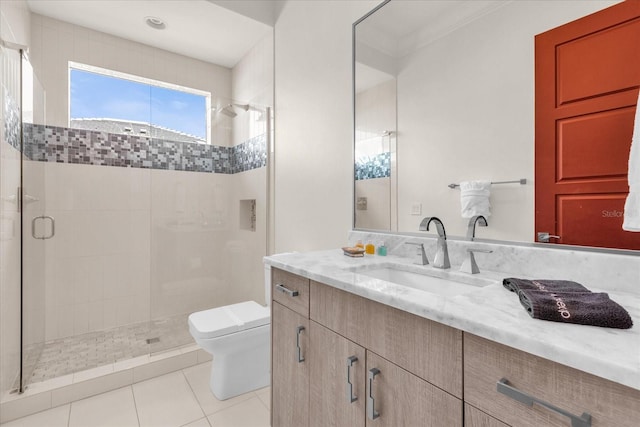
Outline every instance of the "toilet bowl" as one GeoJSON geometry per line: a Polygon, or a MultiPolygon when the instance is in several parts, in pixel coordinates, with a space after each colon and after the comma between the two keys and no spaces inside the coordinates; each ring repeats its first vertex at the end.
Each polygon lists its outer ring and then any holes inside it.
{"type": "MultiPolygon", "coordinates": [[[[270,307],[261,305],[252,300],[193,313],[188,318],[190,332],[198,345],[213,356],[213,360],[210,381],[210,388],[217,399],[223,400],[268,386],[270,382],[270,307]]],[[[270,269],[265,265],[265,295],[268,303],[270,300],[270,269]]]]}

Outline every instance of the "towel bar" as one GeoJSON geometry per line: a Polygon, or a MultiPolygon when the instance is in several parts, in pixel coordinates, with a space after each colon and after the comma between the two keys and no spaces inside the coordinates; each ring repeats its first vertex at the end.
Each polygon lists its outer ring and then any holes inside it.
{"type": "MultiPolygon", "coordinates": [[[[518,183],[522,185],[524,185],[527,183],[527,179],[523,178],[518,180],[507,181],[491,182],[492,185],[497,184],[505,184],[518,183]]],[[[448,187],[454,189],[461,186],[458,184],[452,183],[448,185],[448,187]]]]}

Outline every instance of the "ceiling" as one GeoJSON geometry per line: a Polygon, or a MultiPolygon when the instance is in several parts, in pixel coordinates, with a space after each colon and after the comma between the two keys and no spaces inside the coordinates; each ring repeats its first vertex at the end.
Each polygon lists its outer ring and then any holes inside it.
{"type": "Polygon", "coordinates": [[[226,1],[188,0],[129,0],[125,1],[103,0],[27,0],[30,10],[35,13],[183,55],[231,68],[260,40],[273,30],[272,26],[275,20],[277,1],[261,0],[226,1]],[[144,23],[147,16],[157,17],[165,22],[166,28],[162,30],[153,29],[144,23]]]}

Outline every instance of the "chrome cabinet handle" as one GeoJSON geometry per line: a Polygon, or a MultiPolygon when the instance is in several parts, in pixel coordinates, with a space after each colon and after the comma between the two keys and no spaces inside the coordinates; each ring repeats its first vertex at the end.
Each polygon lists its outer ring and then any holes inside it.
{"type": "Polygon", "coordinates": [[[297,359],[298,363],[302,363],[305,359],[302,355],[302,353],[300,345],[300,336],[301,332],[305,330],[305,326],[298,326],[296,329],[296,339],[297,359]]]}
{"type": "Polygon", "coordinates": [[[43,216],[38,216],[33,218],[31,224],[32,237],[36,239],[45,240],[45,239],[49,239],[55,236],[55,220],[53,217],[49,216],[41,215],[43,216]],[[36,236],[36,221],[39,219],[43,219],[43,220],[47,219],[51,221],[51,234],[47,236],[36,236]]]}
{"type": "Polygon", "coordinates": [[[351,378],[350,371],[350,370],[354,363],[358,361],[358,358],[355,356],[351,356],[347,358],[347,395],[349,403],[353,403],[353,402],[357,401],[358,398],[353,394],[353,385],[350,379],[351,378]]]}
{"type": "Polygon", "coordinates": [[[547,402],[541,400],[517,389],[509,385],[507,378],[503,378],[497,382],[497,391],[515,400],[525,404],[531,407],[535,403],[561,415],[568,417],[571,421],[571,427],[591,427],[591,415],[585,412],[579,417],[553,405],[547,402]]]}
{"type": "Polygon", "coordinates": [[[291,290],[280,284],[276,284],[275,287],[275,289],[283,293],[285,293],[289,295],[291,297],[295,297],[299,295],[299,292],[296,290],[291,290]]]}
{"type": "Polygon", "coordinates": [[[376,375],[380,374],[380,370],[376,368],[373,368],[368,371],[369,391],[367,398],[368,405],[367,406],[367,415],[370,420],[374,420],[380,416],[379,412],[375,411],[375,402],[373,396],[373,381],[376,375]]]}

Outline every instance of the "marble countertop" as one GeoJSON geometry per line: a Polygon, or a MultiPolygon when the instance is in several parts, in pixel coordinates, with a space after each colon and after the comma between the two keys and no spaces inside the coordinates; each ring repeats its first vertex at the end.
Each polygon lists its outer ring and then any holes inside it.
{"type": "MultiPolygon", "coordinates": [[[[626,330],[553,322],[531,318],[520,304],[516,295],[502,287],[501,278],[513,276],[505,272],[483,271],[469,279],[487,284],[460,295],[446,296],[429,293],[360,274],[356,270],[392,263],[402,264],[408,268],[433,269],[432,265],[424,266],[413,266],[409,258],[394,256],[367,256],[363,258],[352,258],[343,255],[341,249],[300,253],[279,254],[265,257],[265,263],[281,269],[417,315],[565,365],[640,390],[640,295],[621,291],[605,290],[589,287],[594,292],[607,292],[611,298],[626,309],[634,320],[634,327],[626,330]]],[[[437,274],[460,274],[455,266],[449,271],[438,270],[437,274]]]]}

